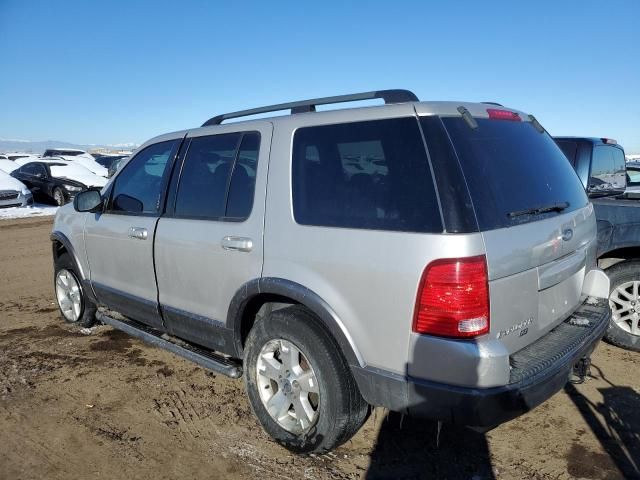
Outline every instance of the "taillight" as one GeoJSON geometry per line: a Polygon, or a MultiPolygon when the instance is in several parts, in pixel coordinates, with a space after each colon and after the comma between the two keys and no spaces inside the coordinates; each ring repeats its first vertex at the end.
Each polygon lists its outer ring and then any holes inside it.
{"type": "Polygon", "coordinates": [[[517,113],[506,110],[496,109],[486,109],[490,119],[504,120],[513,121],[521,121],[520,117],[517,113]]]}
{"type": "Polygon", "coordinates": [[[488,278],[486,258],[482,256],[437,260],[430,263],[424,270],[417,295],[413,326],[413,332],[438,336],[460,338],[471,338],[490,332],[488,278]]]}

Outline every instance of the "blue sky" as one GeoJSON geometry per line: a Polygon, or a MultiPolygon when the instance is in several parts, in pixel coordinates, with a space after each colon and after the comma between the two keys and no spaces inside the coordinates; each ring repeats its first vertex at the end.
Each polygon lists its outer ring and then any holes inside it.
{"type": "Polygon", "coordinates": [[[141,142],[163,132],[196,126],[214,114],[283,101],[387,88],[409,88],[423,100],[492,100],[533,113],[552,134],[616,137],[629,153],[640,153],[640,0],[581,1],[335,2],[226,2],[183,0],[179,2],[122,0],[101,1],[69,0],[48,1],[0,0],[0,138],[54,139],[80,143],[141,142]]]}

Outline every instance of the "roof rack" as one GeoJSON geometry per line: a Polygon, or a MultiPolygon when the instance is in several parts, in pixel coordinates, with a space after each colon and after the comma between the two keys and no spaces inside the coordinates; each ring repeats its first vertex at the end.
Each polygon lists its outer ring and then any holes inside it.
{"type": "Polygon", "coordinates": [[[299,113],[312,112],[316,111],[316,105],[322,105],[376,99],[383,99],[386,104],[413,102],[419,101],[416,95],[411,91],[399,89],[391,89],[328,97],[319,98],[273,105],[223,114],[211,118],[204,123],[202,127],[221,124],[225,120],[259,114],[284,110],[291,110],[291,114],[299,113]]]}

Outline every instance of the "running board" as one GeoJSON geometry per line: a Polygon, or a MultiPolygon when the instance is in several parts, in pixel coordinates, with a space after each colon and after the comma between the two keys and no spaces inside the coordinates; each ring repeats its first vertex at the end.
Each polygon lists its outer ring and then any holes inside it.
{"type": "Polygon", "coordinates": [[[109,316],[99,310],[96,314],[96,318],[100,321],[154,346],[171,352],[188,360],[193,362],[202,367],[225,375],[235,379],[241,377],[242,373],[242,367],[230,359],[219,354],[206,350],[200,348],[188,343],[180,341],[181,344],[162,338],[165,335],[142,325],[137,325],[130,322],[119,320],[109,316]]]}

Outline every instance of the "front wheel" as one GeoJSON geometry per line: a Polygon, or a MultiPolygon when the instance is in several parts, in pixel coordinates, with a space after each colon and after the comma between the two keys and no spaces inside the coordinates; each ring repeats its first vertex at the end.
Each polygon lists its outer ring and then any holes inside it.
{"type": "Polygon", "coordinates": [[[59,256],[55,262],[54,284],[56,299],[62,316],[65,321],[85,327],[89,327],[96,323],[95,315],[96,311],[96,307],[86,296],[69,254],[64,253],[59,256]]]}
{"type": "Polygon", "coordinates": [[[611,284],[611,290],[609,301],[612,312],[612,316],[609,327],[605,335],[605,339],[616,346],[635,351],[640,351],[640,261],[626,261],[614,265],[607,270],[611,284]]]}
{"type": "Polygon", "coordinates": [[[65,204],[65,198],[64,193],[61,188],[57,187],[56,186],[53,190],[52,195],[54,202],[57,206],[61,206],[65,204]]]}
{"type": "Polygon", "coordinates": [[[292,306],[272,313],[267,317],[256,322],[247,339],[244,364],[246,388],[252,408],[263,427],[275,440],[286,448],[296,453],[328,451],[349,440],[358,430],[367,418],[369,407],[360,394],[346,362],[332,338],[319,324],[311,312],[300,306],[292,306]]]}

